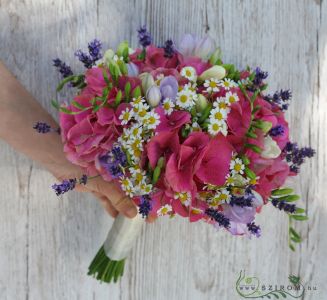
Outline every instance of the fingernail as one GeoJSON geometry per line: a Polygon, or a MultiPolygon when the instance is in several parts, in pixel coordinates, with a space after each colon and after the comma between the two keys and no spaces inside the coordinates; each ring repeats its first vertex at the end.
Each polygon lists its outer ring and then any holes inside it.
{"type": "Polygon", "coordinates": [[[127,217],[132,218],[136,216],[137,212],[137,211],[135,207],[131,207],[124,212],[124,213],[127,217]]]}

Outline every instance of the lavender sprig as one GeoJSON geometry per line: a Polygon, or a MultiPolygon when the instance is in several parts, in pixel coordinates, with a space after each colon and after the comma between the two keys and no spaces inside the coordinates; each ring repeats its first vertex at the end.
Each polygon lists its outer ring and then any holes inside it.
{"type": "Polygon", "coordinates": [[[248,229],[250,233],[256,236],[256,237],[260,237],[261,235],[261,230],[260,226],[256,225],[253,221],[252,223],[248,223],[247,226],[248,229]]]}
{"type": "Polygon", "coordinates": [[[75,178],[67,179],[63,180],[60,184],[54,184],[51,186],[52,188],[55,192],[57,196],[58,196],[62,195],[71,190],[75,190],[74,189],[76,186],[77,182],[80,184],[86,184],[88,179],[87,175],[84,174],[79,180],[78,180],[75,178]]]}
{"type": "Polygon", "coordinates": [[[95,39],[89,43],[88,44],[88,49],[89,53],[87,53],[83,51],[80,49],[75,52],[75,56],[83,63],[86,68],[91,68],[91,67],[96,64],[94,63],[102,57],[102,55],[100,52],[102,47],[102,43],[99,40],[95,39]]]}
{"type": "Polygon", "coordinates": [[[296,205],[294,204],[289,204],[285,201],[284,200],[272,199],[271,202],[274,206],[280,210],[282,210],[286,212],[291,214],[295,212],[296,210],[296,205]]]}
{"type": "Polygon", "coordinates": [[[152,38],[150,32],[148,32],[146,26],[144,25],[137,30],[138,34],[139,42],[141,46],[145,48],[151,44],[152,40],[152,38]]]}
{"type": "Polygon", "coordinates": [[[142,196],[141,197],[139,207],[139,212],[142,216],[144,218],[148,216],[150,211],[151,211],[152,207],[150,201],[151,199],[149,195],[144,195],[142,196]]]}
{"type": "Polygon", "coordinates": [[[34,129],[39,133],[45,134],[51,132],[55,132],[59,134],[60,134],[60,128],[54,129],[55,128],[51,128],[51,126],[44,122],[38,122],[33,126],[33,130],[34,129]]]}
{"type": "Polygon", "coordinates": [[[207,208],[209,209],[206,209],[205,213],[219,224],[219,226],[224,226],[222,227],[229,228],[230,226],[230,220],[223,215],[223,214],[212,208],[207,208]]]}
{"type": "Polygon", "coordinates": [[[53,66],[55,66],[59,72],[60,73],[61,73],[64,78],[68,77],[73,75],[73,73],[70,66],[69,66],[64,62],[62,61],[58,58],[57,58],[53,60],[53,66]]]}
{"type": "Polygon", "coordinates": [[[100,165],[114,178],[119,178],[123,176],[123,172],[122,168],[126,167],[127,165],[127,157],[126,155],[120,146],[114,146],[112,150],[99,158],[100,165]]]}
{"type": "Polygon", "coordinates": [[[163,49],[164,47],[164,56],[168,58],[171,58],[174,54],[175,53],[174,44],[172,40],[170,39],[168,39],[165,43],[163,49]]]}

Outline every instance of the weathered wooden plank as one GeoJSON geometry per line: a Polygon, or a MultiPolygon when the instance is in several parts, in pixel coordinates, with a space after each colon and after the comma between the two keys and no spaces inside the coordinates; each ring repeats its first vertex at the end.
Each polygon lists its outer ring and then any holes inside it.
{"type": "Polygon", "coordinates": [[[295,98],[289,114],[293,138],[303,145],[309,144],[318,150],[318,156],[304,168],[302,174],[295,180],[295,186],[304,198],[303,203],[308,206],[311,219],[308,224],[297,226],[305,236],[305,242],[295,254],[287,249],[287,223],[284,215],[267,207],[258,220],[264,232],[262,239],[249,241],[242,238],[234,238],[205,224],[188,224],[185,219],[163,220],[146,227],[128,262],[125,277],[118,286],[101,285],[85,275],[88,264],[102,242],[111,221],[90,195],[73,194],[58,200],[48,188],[54,179],[44,171],[19,155],[14,154],[7,146],[1,145],[0,233],[3,237],[0,248],[0,264],[4,266],[0,278],[0,298],[9,299],[192,299],[238,299],[234,286],[239,271],[246,268],[248,275],[256,275],[266,282],[286,284],[289,273],[298,273],[308,283],[317,284],[318,292],[307,293],[305,299],[323,299],[327,292],[324,281],[327,266],[323,256],[327,243],[323,230],[326,226],[326,205],[323,200],[327,190],[322,181],[326,176],[326,136],[323,130],[326,126],[326,88],[323,84],[327,78],[327,60],[326,43],[327,1],[256,1],[252,0],[216,1],[144,1],[71,1],[9,0],[0,2],[0,56],[30,91],[50,110],[49,100],[54,94],[54,86],[59,78],[51,66],[51,58],[58,56],[67,59],[75,69],[82,69],[80,64],[73,62],[72,50],[82,47],[95,36],[103,40],[106,46],[116,46],[121,39],[129,39],[135,47],[137,41],[135,30],[140,24],[148,24],[156,42],[161,45],[166,38],[179,37],[185,32],[193,32],[200,35],[207,32],[219,42],[226,62],[235,62],[238,66],[259,65],[270,73],[271,89],[291,87],[295,98]]]}

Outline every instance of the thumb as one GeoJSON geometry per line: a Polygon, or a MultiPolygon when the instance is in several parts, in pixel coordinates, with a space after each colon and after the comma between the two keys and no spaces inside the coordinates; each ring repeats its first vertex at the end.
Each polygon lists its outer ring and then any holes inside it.
{"type": "Polygon", "coordinates": [[[93,191],[102,194],[108,198],[114,208],[119,212],[130,218],[135,217],[137,213],[137,209],[133,201],[122,192],[117,185],[112,182],[108,182],[104,181],[100,176],[91,180],[87,183],[87,187],[93,191]]]}

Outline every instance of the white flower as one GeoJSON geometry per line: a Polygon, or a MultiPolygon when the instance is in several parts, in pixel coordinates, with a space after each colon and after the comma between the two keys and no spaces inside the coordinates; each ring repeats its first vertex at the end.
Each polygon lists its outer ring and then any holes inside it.
{"type": "Polygon", "coordinates": [[[217,80],[223,79],[226,75],[226,70],[221,66],[216,65],[212,67],[203,72],[200,76],[200,80],[206,80],[212,78],[219,79],[217,80]]]}
{"type": "Polygon", "coordinates": [[[235,177],[233,176],[229,173],[228,175],[227,173],[225,185],[229,186],[233,186],[235,185],[235,181],[236,181],[235,177]]]}
{"type": "Polygon", "coordinates": [[[223,87],[226,90],[230,90],[230,88],[235,87],[237,87],[237,83],[232,80],[228,78],[224,78],[226,79],[222,80],[219,82],[219,86],[223,87]]]}
{"type": "Polygon", "coordinates": [[[276,142],[270,136],[266,136],[264,139],[264,148],[261,154],[262,157],[268,159],[272,159],[276,158],[281,154],[281,150],[276,142]]]}
{"type": "Polygon", "coordinates": [[[214,78],[210,78],[210,79],[205,80],[204,87],[206,87],[206,91],[210,93],[211,92],[218,92],[219,90],[219,80],[214,78]]]}
{"type": "Polygon", "coordinates": [[[127,108],[126,109],[122,111],[119,117],[120,120],[122,120],[121,123],[122,125],[126,125],[131,119],[133,116],[133,111],[127,108]]]}
{"type": "Polygon", "coordinates": [[[139,107],[134,107],[133,110],[138,121],[143,121],[145,119],[149,109],[149,107],[146,103],[142,103],[137,106],[139,107]]]}
{"type": "Polygon", "coordinates": [[[228,113],[230,112],[229,104],[228,100],[224,97],[218,97],[214,103],[213,101],[213,107],[215,108],[219,108],[221,110],[225,110],[227,114],[228,113]]]}
{"type": "Polygon", "coordinates": [[[220,203],[229,203],[231,197],[230,192],[226,189],[222,189],[218,191],[217,191],[215,195],[209,200],[211,200],[210,203],[211,205],[216,206],[220,203]]]}
{"type": "Polygon", "coordinates": [[[237,94],[236,93],[228,92],[227,92],[225,96],[225,97],[227,101],[230,105],[234,103],[239,101],[239,98],[237,94]]]}
{"type": "Polygon", "coordinates": [[[230,168],[230,169],[233,175],[237,174],[240,173],[238,174],[242,174],[244,173],[244,169],[245,167],[241,159],[240,158],[236,158],[232,160],[231,159],[230,168]]]}
{"type": "Polygon", "coordinates": [[[163,105],[162,106],[164,110],[165,114],[170,115],[172,113],[175,106],[175,105],[172,101],[171,99],[167,98],[163,101],[163,105]]]}
{"type": "Polygon", "coordinates": [[[183,68],[182,69],[180,73],[182,76],[193,82],[195,82],[197,80],[197,76],[195,68],[190,66],[187,66],[183,68]]]}
{"type": "Polygon", "coordinates": [[[168,204],[165,205],[159,209],[158,208],[157,214],[158,216],[162,216],[166,215],[170,212],[172,211],[172,206],[168,204]]]}
{"type": "Polygon", "coordinates": [[[195,92],[188,89],[183,89],[177,93],[177,95],[176,100],[177,98],[176,104],[182,108],[190,108],[196,103],[194,102],[197,98],[197,96],[195,92]]]}
{"type": "Polygon", "coordinates": [[[209,119],[214,121],[221,122],[225,120],[226,120],[227,116],[227,111],[223,109],[215,108],[211,110],[209,119]]]}
{"type": "Polygon", "coordinates": [[[155,85],[153,85],[147,90],[146,94],[146,98],[148,103],[151,107],[155,107],[159,105],[161,98],[161,93],[159,87],[155,85]]]}
{"type": "Polygon", "coordinates": [[[139,188],[140,190],[140,194],[142,195],[146,195],[150,194],[153,188],[152,184],[148,184],[144,183],[142,184],[141,184],[139,188]]]}
{"type": "Polygon", "coordinates": [[[126,136],[130,136],[132,139],[136,138],[140,138],[142,134],[143,128],[139,124],[135,124],[133,125],[129,128],[128,135],[126,136]]]}
{"type": "Polygon", "coordinates": [[[124,192],[125,190],[125,193],[129,196],[133,196],[133,192],[134,188],[132,182],[129,178],[125,177],[121,177],[120,180],[121,187],[124,192]]]}
{"type": "Polygon", "coordinates": [[[152,111],[146,115],[146,125],[148,129],[155,129],[160,122],[160,117],[156,112],[152,111]]]}
{"type": "Polygon", "coordinates": [[[208,126],[208,132],[213,136],[217,135],[220,131],[225,137],[227,134],[227,126],[226,122],[222,121],[217,121],[213,119],[210,119],[210,122],[208,126]]]}
{"type": "Polygon", "coordinates": [[[191,198],[192,200],[191,193],[189,192],[178,192],[180,193],[175,193],[174,198],[175,199],[181,200],[180,201],[183,205],[188,206],[191,204],[191,198]]]}
{"type": "Polygon", "coordinates": [[[133,98],[133,102],[132,100],[131,104],[134,109],[135,106],[136,110],[141,104],[145,103],[145,99],[144,98],[140,96],[141,97],[135,98],[133,98]]]}

